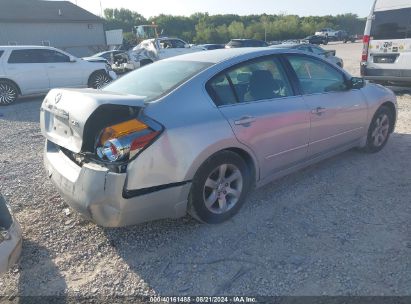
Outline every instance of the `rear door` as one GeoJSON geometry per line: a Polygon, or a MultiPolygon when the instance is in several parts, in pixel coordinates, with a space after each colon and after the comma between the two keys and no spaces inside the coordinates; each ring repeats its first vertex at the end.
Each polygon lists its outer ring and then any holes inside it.
{"type": "Polygon", "coordinates": [[[339,70],[330,64],[311,56],[293,54],[287,56],[291,66],[300,84],[304,99],[310,108],[310,119],[311,123],[308,153],[309,158],[315,157],[321,154],[356,141],[362,137],[365,133],[367,117],[367,105],[364,97],[360,90],[348,88],[347,81],[344,74],[339,70]]]}
{"type": "Polygon", "coordinates": [[[44,62],[43,62],[40,49],[16,49],[11,51],[8,59],[4,58],[5,65],[3,66],[6,77],[7,76],[18,84],[21,90],[23,95],[27,94],[42,93],[49,91],[49,80],[44,62]]]}
{"type": "Polygon", "coordinates": [[[241,64],[229,69],[218,75],[208,82],[207,89],[223,115],[227,118],[238,140],[252,149],[257,156],[261,170],[260,178],[263,179],[304,159],[307,152],[310,123],[307,105],[301,96],[295,96],[280,59],[274,56],[269,56],[241,64]]]}

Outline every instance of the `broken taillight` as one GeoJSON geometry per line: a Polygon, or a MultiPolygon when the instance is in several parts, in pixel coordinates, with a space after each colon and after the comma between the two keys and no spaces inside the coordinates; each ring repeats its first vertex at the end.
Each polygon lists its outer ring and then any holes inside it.
{"type": "Polygon", "coordinates": [[[362,58],[362,62],[367,62],[368,58],[369,52],[370,36],[369,35],[365,35],[363,38],[363,45],[362,58]]]}
{"type": "Polygon", "coordinates": [[[162,131],[158,128],[149,126],[149,124],[136,119],[133,119],[128,121],[105,128],[101,133],[97,141],[96,152],[98,156],[101,160],[112,162],[127,161],[131,159],[155,140],[162,131]]]}

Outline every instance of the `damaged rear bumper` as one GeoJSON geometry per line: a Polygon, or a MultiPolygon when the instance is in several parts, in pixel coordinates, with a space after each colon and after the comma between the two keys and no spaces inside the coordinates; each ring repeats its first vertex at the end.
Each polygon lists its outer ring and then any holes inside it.
{"type": "Polygon", "coordinates": [[[22,232],[20,226],[12,215],[5,201],[0,194],[0,212],[2,213],[0,216],[0,226],[6,229],[6,230],[0,232],[2,234],[0,237],[0,273],[6,272],[9,268],[16,264],[20,257],[22,249],[22,232]]]}
{"type": "Polygon", "coordinates": [[[96,164],[84,164],[81,168],[69,158],[52,142],[46,141],[44,157],[45,167],[49,177],[55,185],[63,198],[71,207],[99,225],[105,227],[120,227],[133,225],[148,221],[165,218],[178,218],[186,215],[188,193],[191,185],[189,183],[182,185],[148,193],[126,199],[123,194],[127,173],[117,174],[104,167],[96,164]]]}

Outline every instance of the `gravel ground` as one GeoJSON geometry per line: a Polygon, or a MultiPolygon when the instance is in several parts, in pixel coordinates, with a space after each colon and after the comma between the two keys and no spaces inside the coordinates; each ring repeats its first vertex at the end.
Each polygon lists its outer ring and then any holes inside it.
{"type": "MultiPolygon", "coordinates": [[[[277,181],[250,194],[248,201],[237,216],[225,224],[213,226],[199,224],[190,218],[158,221],[123,229],[103,229],[85,220],[73,211],[66,216],[66,205],[47,178],[42,163],[42,150],[44,141],[39,131],[39,110],[41,98],[24,99],[12,106],[0,109],[0,190],[11,204],[24,231],[23,253],[20,265],[6,274],[0,276],[0,295],[10,296],[23,295],[103,296],[124,295],[343,295],[411,295],[411,163],[410,159],[411,139],[411,94],[406,91],[398,91],[400,111],[397,128],[385,149],[379,154],[371,155],[350,151],[277,181]]],[[[349,71],[357,75],[362,44],[328,45],[343,58],[349,71]]]]}

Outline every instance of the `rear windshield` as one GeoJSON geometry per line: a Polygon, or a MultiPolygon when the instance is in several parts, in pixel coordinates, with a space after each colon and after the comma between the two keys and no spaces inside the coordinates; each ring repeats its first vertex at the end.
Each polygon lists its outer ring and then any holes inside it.
{"type": "Polygon", "coordinates": [[[371,32],[371,36],[376,40],[399,39],[411,38],[411,8],[403,8],[403,9],[384,11],[375,12],[375,18],[372,22],[371,32]]]}
{"type": "Polygon", "coordinates": [[[183,61],[170,61],[160,61],[143,67],[122,77],[106,86],[103,90],[105,91],[136,95],[144,97],[146,102],[155,100],[165,95],[173,90],[183,83],[191,78],[203,70],[212,65],[212,63],[205,62],[183,61]]]}

